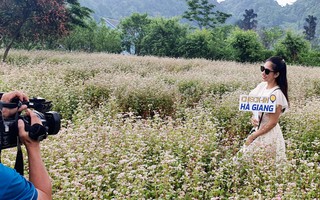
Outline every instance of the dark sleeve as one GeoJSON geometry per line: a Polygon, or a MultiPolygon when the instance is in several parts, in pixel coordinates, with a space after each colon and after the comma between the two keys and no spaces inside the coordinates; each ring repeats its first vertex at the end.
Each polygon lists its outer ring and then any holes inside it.
{"type": "Polygon", "coordinates": [[[12,200],[37,200],[38,196],[38,194],[36,189],[32,183],[27,180],[13,169],[5,166],[1,164],[0,169],[0,199],[3,200],[7,200],[5,199],[12,200]]]}

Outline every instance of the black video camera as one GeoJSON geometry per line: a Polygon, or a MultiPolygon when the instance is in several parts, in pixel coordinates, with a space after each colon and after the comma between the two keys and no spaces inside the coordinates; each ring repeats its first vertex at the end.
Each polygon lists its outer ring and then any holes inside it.
{"type": "MultiPolygon", "coordinates": [[[[31,121],[29,116],[22,115],[22,114],[17,112],[15,115],[5,119],[2,117],[2,113],[0,113],[0,150],[17,146],[20,141],[18,139],[19,134],[18,127],[18,119],[22,119],[25,124],[25,130],[28,132],[31,139],[40,141],[44,139],[49,135],[54,135],[58,133],[60,129],[61,125],[61,119],[60,114],[54,111],[50,111],[52,106],[51,102],[46,100],[42,98],[33,98],[26,102],[22,102],[18,99],[14,99],[9,103],[0,102],[0,109],[5,108],[18,108],[22,105],[27,105],[28,108],[33,108],[33,111],[41,121],[43,125],[37,124],[31,125],[31,121]]],[[[0,92],[0,99],[2,95],[0,92]]]]}

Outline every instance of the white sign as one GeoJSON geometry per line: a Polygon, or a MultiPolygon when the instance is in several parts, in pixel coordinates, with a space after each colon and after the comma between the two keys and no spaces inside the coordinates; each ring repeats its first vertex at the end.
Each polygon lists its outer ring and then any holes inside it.
{"type": "Polygon", "coordinates": [[[262,96],[264,97],[258,96],[240,95],[239,102],[239,110],[242,111],[262,112],[271,113],[275,113],[276,109],[276,97],[273,93],[270,97],[262,96]]]}

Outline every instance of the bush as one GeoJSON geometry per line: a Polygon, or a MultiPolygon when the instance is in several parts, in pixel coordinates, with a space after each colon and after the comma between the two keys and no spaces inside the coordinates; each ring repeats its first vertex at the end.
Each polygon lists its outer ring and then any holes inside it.
{"type": "Polygon", "coordinates": [[[86,81],[95,76],[98,72],[97,70],[92,70],[72,69],[68,69],[64,74],[64,80],[66,85],[84,85],[86,81]]]}
{"type": "Polygon", "coordinates": [[[179,49],[181,56],[185,57],[186,58],[205,58],[207,59],[211,57],[210,52],[209,45],[212,39],[212,35],[210,31],[209,31],[205,29],[203,30],[198,30],[192,33],[188,34],[182,43],[181,47],[179,49]]]}
{"type": "Polygon", "coordinates": [[[81,102],[79,97],[81,94],[81,92],[79,91],[75,91],[69,90],[64,92],[67,92],[63,94],[57,94],[56,99],[52,99],[50,100],[54,101],[54,107],[53,109],[61,114],[62,118],[66,120],[72,120],[73,118],[74,113],[76,113],[78,108],[82,106],[78,104],[82,103],[81,102]]]}
{"type": "Polygon", "coordinates": [[[275,46],[275,50],[277,55],[282,56],[286,61],[291,62],[297,63],[299,57],[302,52],[308,52],[310,48],[310,43],[303,38],[303,36],[298,35],[288,31],[286,34],[285,38],[284,38],[278,42],[275,46]]]}
{"type": "Polygon", "coordinates": [[[262,56],[263,54],[263,47],[260,41],[259,42],[259,37],[257,33],[253,31],[249,30],[250,31],[245,31],[238,29],[234,31],[233,31],[231,35],[228,39],[228,42],[233,49],[233,52],[236,59],[236,61],[243,62],[255,62],[263,60],[262,56]]]}
{"type": "Polygon", "coordinates": [[[20,66],[25,66],[29,64],[30,62],[30,58],[28,56],[24,55],[9,55],[6,60],[7,63],[11,65],[20,66]]]}
{"type": "Polygon", "coordinates": [[[120,110],[121,111],[126,113],[131,112],[138,116],[140,116],[143,118],[153,117],[156,113],[163,117],[166,116],[171,116],[174,114],[175,96],[173,93],[167,90],[153,85],[146,86],[132,90],[126,86],[122,86],[124,87],[113,92],[116,98],[116,102],[120,110]]]}
{"type": "Polygon", "coordinates": [[[299,55],[298,62],[299,64],[307,66],[320,66],[320,51],[317,51],[313,50],[315,51],[304,52],[299,55]]]}
{"type": "Polygon", "coordinates": [[[200,81],[196,80],[186,80],[179,82],[177,86],[181,96],[181,101],[184,105],[184,103],[188,106],[192,106],[197,103],[202,98],[200,97],[204,94],[205,90],[204,86],[202,85],[200,81]]]}
{"type": "Polygon", "coordinates": [[[320,95],[320,80],[305,80],[306,84],[308,84],[306,88],[305,86],[306,89],[305,94],[306,92],[305,97],[307,97],[308,98],[318,96],[320,95]]]}
{"type": "Polygon", "coordinates": [[[227,84],[221,83],[213,83],[208,86],[206,90],[207,90],[208,94],[212,94],[216,95],[221,96],[227,93],[228,92],[232,92],[239,88],[240,86],[240,84],[234,83],[227,84]]]}
{"type": "Polygon", "coordinates": [[[84,87],[83,94],[84,102],[91,106],[91,108],[96,108],[100,106],[100,105],[108,100],[111,92],[110,89],[104,86],[94,85],[89,85],[84,87]]]}

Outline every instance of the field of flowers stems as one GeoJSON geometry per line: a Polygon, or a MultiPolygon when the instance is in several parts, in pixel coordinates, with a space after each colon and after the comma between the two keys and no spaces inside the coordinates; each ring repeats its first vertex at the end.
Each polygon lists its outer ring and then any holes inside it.
{"type": "MultiPolygon", "coordinates": [[[[15,50],[10,52],[8,62],[0,64],[0,91],[22,90],[32,97],[39,96],[51,101],[54,105],[53,109],[62,115],[62,127],[59,133],[42,141],[42,154],[52,180],[54,199],[320,199],[320,97],[320,68],[297,66],[288,66],[290,110],[281,117],[280,122],[286,142],[288,160],[285,165],[276,168],[266,160],[257,160],[254,165],[244,162],[236,163],[231,161],[243,144],[250,128],[249,120],[250,113],[238,111],[238,99],[240,94],[246,94],[262,80],[259,66],[264,62],[252,64],[196,59],[191,60],[179,59],[102,54],[71,53],[47,51],[19,51],[15,50]]],[[[10,166],[14,165],[16,149],[12,148],[2,151],[2,162],[10,166]]]]}

